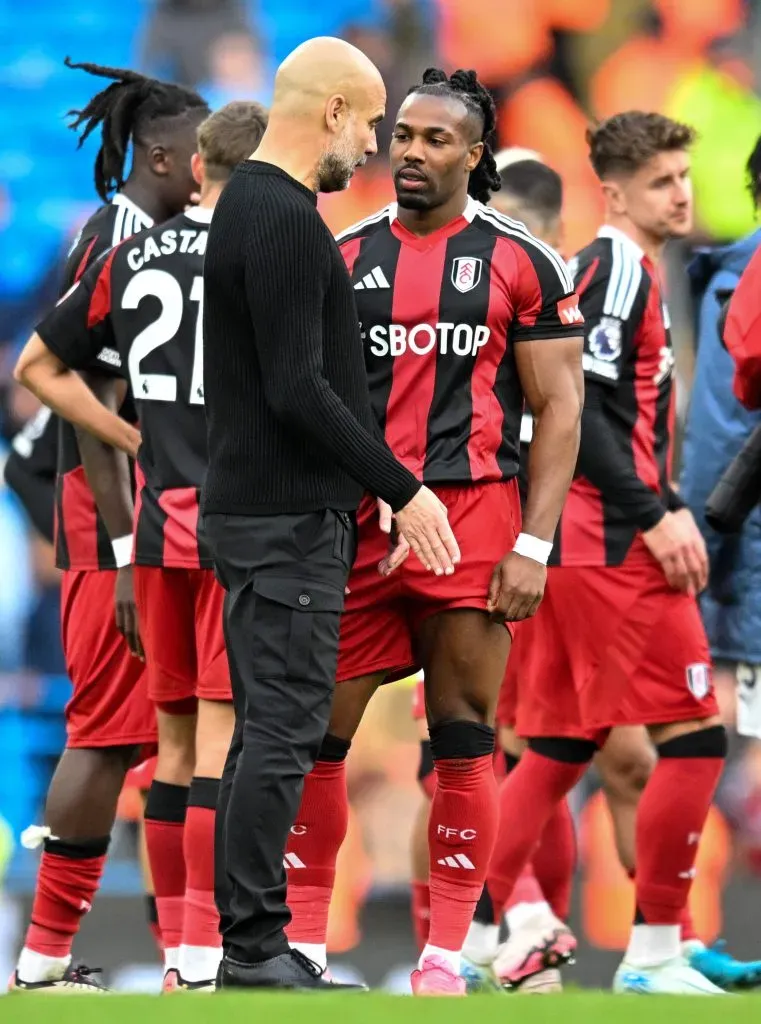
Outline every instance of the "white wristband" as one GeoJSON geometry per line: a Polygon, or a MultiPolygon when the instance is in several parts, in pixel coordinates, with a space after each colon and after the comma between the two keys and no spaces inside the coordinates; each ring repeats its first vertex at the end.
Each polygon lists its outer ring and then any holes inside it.
{"type": "Polygon", "coordinates": [[[128,534],[111,541],[114,556],[117,568],[121,568],[130,564],[132,560],[133,539],[132,534],[128,534]]]}
{"type": "Polygon", "coordinates": [[[513,551],[520,555],[537,561],[546,566],[553,547],[553,542],[545,541],[531,535],[524,533],[520,533],[514,545],[513,551]]]}

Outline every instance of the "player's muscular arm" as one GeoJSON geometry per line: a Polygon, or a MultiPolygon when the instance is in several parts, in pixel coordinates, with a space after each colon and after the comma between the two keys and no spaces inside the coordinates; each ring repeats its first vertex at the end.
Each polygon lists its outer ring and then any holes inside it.
{"type": "Polygon", "coordinates": [[[510,551],[495,568],[490,583],[487,610],[496,621],[517,621],[533,616],[542,600],[546,579],[546,555],[543,562],[531,548],[542,547],[542,541],[551,544],[566,495],[573,476],[578,451],[584,387],[581,365],[582,338],[524,341],[515,345],[516,364],[526,400],[534,417],[535,425],[529,454],[527,502],[523,518],[522,540],[529,546],[510,551]]]}
{"type": "MultiPolygon", "coordinates": [[[[111,541],[116,543],[117,562],[130,557],[134,511],[129,460],[126,454],[80,428],[75,428],[80,456],[87,480],[111,541]]],[[[143,659],[143,651],[139,633],[137,609],[135,603],[131,563],[119,566],[115,594],[115,614],[117,627],[124,636],[133,654],[143,659]]],[[[126,383],[113,377],[89,371],[81,374],[83,380],[95,396],[113,415],[117,415],[126,394],[126,383]]]]}
{"type": "Polygon", "coordinates": [[[552,541],[567,493],[573,477],[579,448],[581,419],[584,397],[584,384],[581,366],[582,338],[524,342],[515,345],[516,365],[527,404],[534,418],[533,438],[529,450],[527,499],[523,517],[523,532],[546,541],[552,541]]]}
{"type": "Polygon", "coordinates": [[[77,427],[87,431],[103,442],[134,456],[140,444],[140,435],[137,430],[103,405],[79,375],[64,364],[46,345],[40,336],[35,333],[26,344],[14,369],[14,376],[16,380],[35,394],[42,402],[63,418],[77,427]]]}

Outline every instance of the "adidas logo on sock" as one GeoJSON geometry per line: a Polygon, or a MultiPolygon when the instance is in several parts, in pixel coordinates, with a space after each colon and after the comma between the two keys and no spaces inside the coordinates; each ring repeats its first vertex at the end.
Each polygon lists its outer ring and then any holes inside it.
{"type": "Polygon", "coordinates": [[[380,266],[377,266],[354,285],[354,290],[375,289],[387,289],[391,287],[380,266]]]}
{"type": "Polygon", "coordinates": [[[295,853],[286,853],[284,857],[283,864],[286,870],[290,868],[301,869],[307,868],[305,864],[295,853]]]}
{"type": "Polygon", "coordinates": [[[475,866],[465,854],[455,854],[457,855],[448,856],[437,861],[438,865],[451,867],[457,869],[475,870],[475,866]]]}

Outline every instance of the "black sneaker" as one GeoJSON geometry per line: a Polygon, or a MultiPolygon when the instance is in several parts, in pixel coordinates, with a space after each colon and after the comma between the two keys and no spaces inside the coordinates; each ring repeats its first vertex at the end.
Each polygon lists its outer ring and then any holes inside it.
{"type": "Polygon", "coordinates": [[[336,991],[341,990],[368,991],[365,985],[334,982],[325,977],[325,971],[298,950],[292,949],[287,952],[262,962],[254,963],[243,963],[225,956],[220,966],[217,981],[217,988],[222,990],[236,988],[254,988],[315,990],[336,991]]]}
{"type": "Polygon", "coordinates": [[[11,977],[8,992],[28,992],[66,994],[107,994],[108,990],[104,984],[93,976],[101,973],[101,968],[90,968],[83,964],[67,967],[60,979],[49,980],[38,982],[26,982],[20,979],[17,972],[11,977]]]}

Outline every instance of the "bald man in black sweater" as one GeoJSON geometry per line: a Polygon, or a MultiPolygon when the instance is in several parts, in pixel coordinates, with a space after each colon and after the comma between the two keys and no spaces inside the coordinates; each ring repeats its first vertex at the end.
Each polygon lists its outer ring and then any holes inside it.
{"type": "Polygon", "coordinates": [[[203,527],[213,548],[217,573],[226,590],[225,630],[236,706],[236,728],[220,796],[217,842],[218,898],[225,942],[220,987],[314,988],[329,984],[316,965],[288,945],[284,855],[287,838],[299,805],[304,775],[311,770],[327,728],[334,682],[343,594],[357,545],[354,513],[365,490],[392,506],[399,531],[427,567],[438,574],[453,572],[460,555],[441,501],[394,458],[374,427],[352,285],[339,251],[316,209],[316,192],[345,189],[356,167],[376,151],[375,127],[384,114],[385,90],[378,71],[361,52],[340,40],[324,38],[300,46],[279,68],[268,129],[254,157],[236,170],[215,210],[205,259],[204,388],[209,440],[209,468],[202,497],[203,527]]]}

